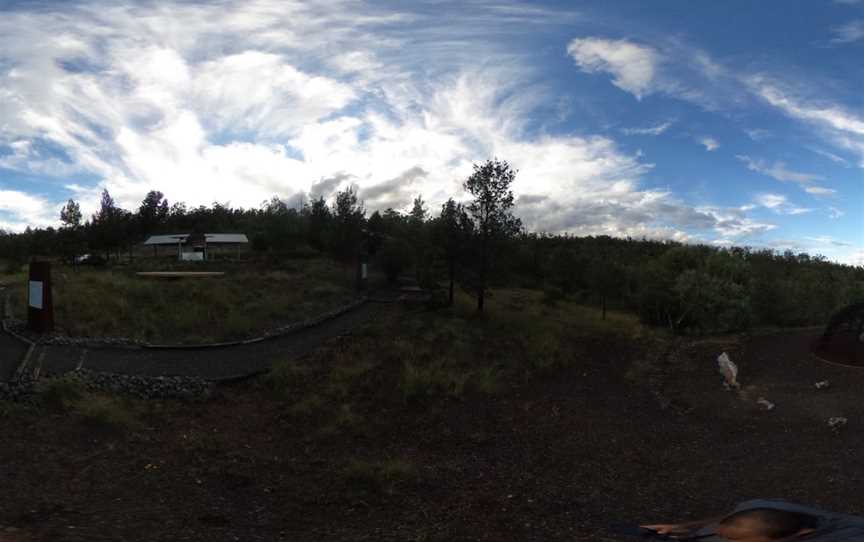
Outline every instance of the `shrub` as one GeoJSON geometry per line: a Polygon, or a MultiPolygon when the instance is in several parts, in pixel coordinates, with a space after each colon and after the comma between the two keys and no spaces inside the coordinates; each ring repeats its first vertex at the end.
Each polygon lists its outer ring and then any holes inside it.
{"type": "Polygon", "coordinates": [[[51,379],[40,384],[38,389],[40,402],[47,407],[59,410],[66,410],[71,408],[86,395],[86,391],[80,383],[68,377],[61,377],[59,378],[51,379]]]}

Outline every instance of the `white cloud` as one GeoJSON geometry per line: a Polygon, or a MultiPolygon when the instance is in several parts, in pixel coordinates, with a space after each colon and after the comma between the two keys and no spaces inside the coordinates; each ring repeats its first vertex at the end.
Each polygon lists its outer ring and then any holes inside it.
{"type": "Polygon", "coordinates": [[[332,66],[345,73],[364,73],[383,68],[383,64],[377,59],[373,52],[366,51],[353,51],[336,55],[328,61],[332,66]]]}
{"type": "Polygon", "coordinates": [[[749,138],[757,142],[765,140],[771,136],[771,132],[767,130],[763,129],[755,128],[757,129],[749,129],[745,131],[749,138]]]}
{"type": "Polygon", "coordinates": [[[849,247],[854,246],[854,243],[849,242],[835,239],[833,237],[824,235],[822,236],[817,236],[805,237],[806,240],[814,241],[814,242],[822,244],[827,244],[842,247],[849,247]]]}
{"type": "Polygon", "coordinates": [[[758,195],[755,199],[756,203],[778,214],[795,215],[809,213],[813,209],[799,207],[789,203],[785,196],[778,194],[767,193],[758,195]]]}
{"type": "Polygon", "coordinates": [[[21,231],[29,225],[34,226],[45,226],[51,224],[59,214],[59,207],[55,209],[48,201],[41,197],[15,190],[8,190],[0,187],[0,229],[14,231],[21,231]],[[57,214],[53,213],[56,209],[57,214]]]}
{"type": "Polygon", "coordinates": [[[788,116],[807,122],[818,128],[824,137],[835,145],[855,153],[859,156],[859,167],[864,168],[864,118],[839,105],[827,103],[821,100],[806,100],[793,96],[791,92],[783,90],[776,82],[769,81],[765,76],[760,75],[748,78],[747,83],[754,93],[766,102],[778,109],[788,116]]]}
{"type": "Polygon", "coordinates": [[[825,180],[824,176],[816,174],[798,172],[788,169],[783,161],[777,161],[771,164],[763,160],[754,159],[746,155],[736,155],[736,158],[745,163],[748,169],[771,177],[779,181],[787,182],[806,183],[816,180],[825,180]]]}
{"type": "Polygon", "coordinates": [[[711,137],[705,136],[707,137],[702,137],[699,141],[706,149],[709,152],[713,151],[719,148],[720,146],[719,142],[715,139],[711,137]]]}
{"type": "Polygon", "coordinates": [[[839,44],[845,44],[855,42],[864,39],[864,20],[853,20],[843,25],[830,29],[835,36],[831,41],[832,43],[839,44]]]}
{"type": "Polygon", "coordinates": [[[837,155],[822,149],[814,148],[808,149],[813,152],[845,167],[849,167],[850,165],[849,161],[837,155]]]}
{"type": "Polygon", "coordinates": [[[810,121],[841,131],[864,136],[864,120],[837,106],[829,105],[823,106],[804,104],[790,96],[775,86],[762,82],[763,77],[753,79],[756,85],[756,92],[770,104],[782,110],[791,116],[804,120],[810,121]]]}
{"type": "Polygon", "coordinates": [[[672,126],[672,121],[668,121],[655,126],[643,128],[625,128],[621,129],[621,132],[627,135],[644,135],[657,136],[662,134],[668,130],[672,126]]]}
{"type": "Polygon", "coordinates": [[[206,62],[195,69],[188,84],[192,86],[192,98],[205,123],[216,131],[229,130],[256,134],[260,137],[269,138],[294,134],[305,125],[315,122],[343,108],[356,98],[356,92],[347,85],[325,76],[312,76],[293,67],[280,55],[255,51],[247,51],[206,62]]]}
{"type": "Polygon", "coordinates": [[[613,40],[589,37],[573,39],[568,45],[567,51],[581,69],[589,73],[606,72],[613,75],[613,84],[640,99],[653,91],[652,85],[657,67],[661,60],[659,53],[654,49],[625,40],[613,40]]]}
{"type": "Polygon", "coordinates": [[[805,192],[818,196],[830,196],[836,194],[836,190],[818,186],[810,186],[805,188],[805,192]]]}
{"type": "Polygon", "coordinates": [[[843,217],[845,214],[845,212],[837,208],[833,207],[829,207],[828,209],[829,213],[829,218],[833,219],[837,219],[843,217]]]}
{"type": "MultiPolygon", "coordinates": [[[[493,156],[505,158],[520,170],[515,187],[518,211],[530,228],[559,232],[657,237],[685,240],[720,235],[729,240],[756,237],[777,227],[748,216],[750,210],[692,206],[668,192],[643,188],[641,180],[653,167],[609,138],[593,135],[545,135],[529,129],[539,109],[560,101],[537,79],[533,59],[515,50],[516,40],[487,39],[493,32],[535,33],[539,27],[568,21],[553,10],[473,4],[457,15],[391,14],[371,3],[252,0],[211,4],[167,3],[161,8],[142,2],[118,7],[81,3],[63,13],[6,11],[0,22],[0,57],[15,59],[15,70],[0,73],[0,145],[11,149],[6,167],[28,172],[55,170],[57,187],[66,186],[63,197],[20,200],[1,220],[13,224],[55,222],[60,203],[69,195],[80,198],[84,215],[94,212],[101,188],[107,188],[120,204],[133,209],[150,188],[162,190],[169,200],[196,205],[220,202],[252,208],[274,194],[289,200],[315,190],[324,193],[352,183],[366,196],[369,210],[406,205],[420,193],[433,209],[449,196],[464,197],[460,186],[474,162],[493,156]],[[48,146],[59,153],[40,154],[48,146]]],[[[711,97],[657,73],[669,48],[656,49],[621,40],[585,39],[571,41],[567,50],[583,70],[609,72],[615,84],[640,98],[658,90],[700,103],[711,103],[711,97]]],[[[694,54],[686,69],[721,88],[729,75],[706,55],[694,54]]],[[[672,121],[645,129],[644,135],[665,133],[672,121]]]]}

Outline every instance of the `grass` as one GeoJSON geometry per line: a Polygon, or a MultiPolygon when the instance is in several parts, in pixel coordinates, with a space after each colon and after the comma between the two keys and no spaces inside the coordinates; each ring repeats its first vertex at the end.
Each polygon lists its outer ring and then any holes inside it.
{"type": "Polygon", "coordinates": [[[343,476],[349,486],[356,490],[371,494],[395,494],[400,484],[404,484],[417,477],[417,470],[414,464],[404,459],[395,458],[381,461],[351,460],[343,470],[343,476]]]}
{"type": "MultiPolygon", "coordinates": [[[[64,266],[57,266],[53,269],[55,320],[58,327],[73,336],[102,337],[123,337],[155,343],[202,343],[241,339],[257,335],[268,329],[309,318],[348,302],[354,295],[341,269],[326,260],[309,260],[293,268],[265,271],[243,268],[230,269],[224,277],[202,279],[160,280],[138,278],[130,271],[80,269],[76,271],[64,266]]],[[[13,275],[7,280],[15,287],[11,301],[13,314],[20,319],[26,318],[26,293],[24,275],[13,275]]]]}
{"type": "Polygon", "coordinates": [[[30,413],[34,410],[29,406],[25,404],[5,400],[0,402],[0,419],[7,418],[13,418],[30,413]]]}
{"type": "Polygon", "coordinates": [[[400,381],[400,387],[403,398],[407,401],[414,401],[437,396],[444,396],[456,398],[463,396],[466,390],[466,385],[473,374],[466,370],[449,366],[443,361],[439,361],[426,365],[417,364],[411,361],[406,361],[402,369],[400,381]]]}
{"type": "Polygon", "coordinates": [[[286,412],[300,422],[316,425],[315,435],[320,439],[340,435],[370,436],[386,428],[386,419],[380,419],[381,410],[422,407],[428,411],[441,401],[481,400],[500,393],[513,384],[581,365],[587,341],[623,342],[653,336],[653,332],[642,327],[634,315],[612,311],[603,320],[599,308],[581,306],[566,299],[558,299],[552,307],[544,301],[545,293],[531,290],[497,290],[489,300],[487,313],[478,316],[474,310],[474,300],[461,293],[453,307],[434,311],[397,311],[367,324],[349,337],[331,341],[303,360],[288,360],[276,364],[265,380],[267,387],[288,404],[286,412]]]}
{"type": "Polygon", "coordinates": [[[79,382],[67,377],[61,377],[48,380],[42,383],[39,390],[39,398],[42,405],[53,410],[72,413],[79,416],[86,422],[99,428],[123,430],[135,428],[139,425],[140,406],[130,399],[104,393],[88,392],[79,382]]]}

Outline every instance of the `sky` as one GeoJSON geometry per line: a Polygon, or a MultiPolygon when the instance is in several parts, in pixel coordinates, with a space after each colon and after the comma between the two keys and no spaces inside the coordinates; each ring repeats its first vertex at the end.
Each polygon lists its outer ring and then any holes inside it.
{"type": "Polygon", "coordinates": [[[96,2],[78,1],[0,0],[0,229],[19,232],[28,226],[58,226],[59,208],[70,198],[79,201],[86,217],[95,211],[104,188],[123,206],[134,211],[149,190],[161,190],[169,201],[195,206],[221,203],[250,209],[277,195],[292,206],[354,186],[369,211],[408,208],[421,195],[434,213],[448,197],[465,200],[462,184],[475,163],[497,156],[516,168],[516,213],[531,231],[658,238],[721,246],[737,245],[820,254],[834,261],[864,266],[864,0],[689,0],[562,2],[295,0],[96,2]]]}

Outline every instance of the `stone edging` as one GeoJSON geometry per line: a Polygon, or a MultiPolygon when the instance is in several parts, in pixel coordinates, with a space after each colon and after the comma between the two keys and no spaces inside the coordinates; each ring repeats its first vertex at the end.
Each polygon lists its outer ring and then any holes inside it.
{"type": "Polygon", "coordinates": [[[243,340],[206,344],[184,345],[157,345],[146,343],[139,345],[144,348],[151,349],[175,350],[180,349],[200,349],[225,347],[256,343],[284,336],[304,329],[311,328],[342,315],[366,303],[369,299],[364,296],[338,308],[306,320],[292,323],[266,332],[261,336],[243,340]]]}
{"type": "Polygon", "coordinates": [[[85,369],[79,369],[70,372],[37,380],[28,377],[9,382],[0,382],[0,400],[29,404],[39,403],[38,394],[54,381],[65,379],[90,392],[106,392],[126,395],[142,399],[182,399],[191,400],[205,398],[211,394],[214,384],[204,378],[171,376],[159,377],[151,377],[92,371],[85,369]]]}

